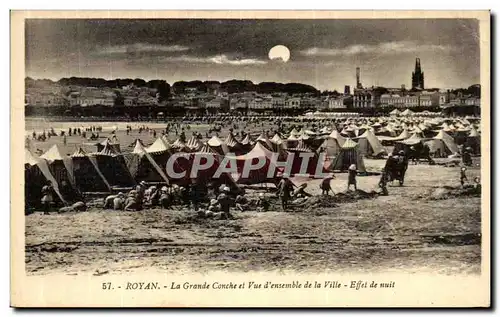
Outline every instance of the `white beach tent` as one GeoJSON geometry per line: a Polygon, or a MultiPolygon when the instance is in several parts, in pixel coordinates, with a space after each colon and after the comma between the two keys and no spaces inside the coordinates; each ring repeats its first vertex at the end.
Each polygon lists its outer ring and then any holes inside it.
{"type": "Polygon", "coordinates": [[[436,156],[444,157],[450,154],[458,153],[459,151],[458,147],[454,141],[452,137],[443,130],[441,130],[436,136],[432,138],[432,140],[426,142],[430,149],[430,153],[436,156]]]}
{"type": "Polygon", "coordinates": [[[401,111],[397,110],[399,109],[395,109],[391,111],[390,114],[390,115],[395,116],[397,116],[401,114],[401,111]]]}
{"type": "Polygon", "coordinates": [[[346,138],[341,135],[337,130],[334,130],[325,140],[321,145],[319,148],[319,151],[325,151],[327,156],[330,157],[334,157],[338,155],[340,153],[342,145],[346,142],[346,138]]]}
{"type": "Polygon", "coordinates": [[[58,184],[56,180],[50,171],[47,162],[29,151],[28,149],[25,149],[25,164],[31,168],[38,168],[39,170],[47,180],[51,182],[55,192],[60,199],[63,203],[67,204],[67,203],[61,194],[59,190],[58,184]]]}
{"type": "Polygon", "coordinates": [[[409,109],[407,109],[400,114],[403,116],[413,116],[415,113],[409,109]]]}
{"type": "Polygon", "coordinates": [[[370,156],[377,156],[386,152],[385,148],[383,146],[379,140],[371,130],[366,130],[363,134],[356,139],[359,146],[359,151],[361,155],[370,156]]]}

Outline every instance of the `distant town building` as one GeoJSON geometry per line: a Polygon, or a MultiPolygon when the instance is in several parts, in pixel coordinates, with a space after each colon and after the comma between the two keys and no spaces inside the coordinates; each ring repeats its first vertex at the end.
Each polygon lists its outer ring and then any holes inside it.
{"type": "Polygon", "coordinates": [[[295,97],[293,97],[286,100],[286,107],[289,108],[300,108],[301,104],[301,98],[295,97]]]}
{"type": "Polygon", "coordinates": [[[124,106],[130,107],[133,106],[137,105],[137,97],[130,96],[126,96],[125,98],[124,96],[124,106]]]}
{"type": "Polygon", "coordinates": [[[480,98],[473,96],[468,96],[460,95],[462,96],[458,96],[455,98],[450,100],[450,104],[458,106],[480,106],[480,98]]]}
{"type": "Polygon", "coordinates": [[[266,97],[259,97],[252,99],[248,104],[248,108],[253,110],[256,109],[270,109],[273,107],[272,98],[266,97]]]}
{"type": "Polygon", "coordinates": [[[389,94],[383,94],[380,98],[380,104],[382,107],[389,106],[400,108],[404,108],[417,107],[419,104],[419,96],[417,95],[409,95],[389,94]]]}
{"type": "Polygon", "coordinates": [[[399,94],[385,94],[381,95],[380,100],[380,106],[384,107],[391,106],[401,108],[424,107],[431,107],[439,105],[440,97],[439,93],[432,92],[428,92],[409,94],[405,94],[402,92],[399,94]]]}
{"type": "Polygon", "coordinates": [[[220,97],[216,97],[216,98],[210,100],[204,103],[206,108],[218,109],[222,107],[224,99],[220,97]]]}
{"type": "Polygon", "coordinates": [[[423,92],[423,93],[419,95],[419,104],[417,104],[421,107],[427,107],[438,106],[439,104],[439,100],[440,96],[439,93],[435,92],[423,92]]]}
{"type": "Polygon", "coordinates": [[[375,97],[373,91],[372,91],[368,89],[354,89],[353,100],[353,107],[356,108],[371,108],[376,106],[375,97]]]}
{"type": "Polygon", "coordinates": [[[283,96],[272,96],[272,100],[271,101],[273,108],[284,108],[286,105],[286,98],[283,96]]]}
{"type": "Polygon", "coordinates": [[[344,90],[344,95],[349,95],[351,94],[350,90],[350,86],[349,85],[345,85],[344,90]]]}
{"type": "Polygon", "coordinates": [[[320,107],[321,105],[321,99],[319,99],[315,97],[307,96],[308,97],[304,97],[300,98],[300,107],[305,108],[312,109],[312,108],[316,109],[320,107]]]}
{"type": "Polygon", "coordinates": [[[69,104],[69,102],[62,93],[62,87],[58,86],[50,86],[46,87],[34,87],[26,88],[25,93],[25,103],[32,106],[63,106],[69,104]]]}
{"type": "Polygon", "coordinates": [[[344,94],[337,97],[332,97],[328,98],[327,103],[328,101],[328,109],[334,109],[343,108],[347,108],[349,101],[352,101],[352,96],[344,94]]]}
{"type": "Polygon", "coordinates": [[[248,105],[247,101],[242,98],[241,98],[235,97],[237,98],[231,98],[229,101],[230,110],[239,110],[246,109],[248,105]]]}
{"type": "Polygon", "coordinates": [[[413,71],[412,74],[412,89],[424,89],[424,74],[422,71],[420,62],[420,58],[416,58],[415,67],[414,73],[413,71]]]}
{"type": "Polygon", "coordinates": [[[447,92],[440,92],[439,95],[439,106],[442,106],[449,103],[451,98],[451,95],[450,90],[445,91],[447,92]]]}

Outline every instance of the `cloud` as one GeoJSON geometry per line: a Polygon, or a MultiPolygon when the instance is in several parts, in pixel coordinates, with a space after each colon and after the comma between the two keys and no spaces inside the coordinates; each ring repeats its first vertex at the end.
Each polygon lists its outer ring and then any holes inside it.
{"type": "Polygon", "coordinates": [[[190,47],[179,45],[163,45],[159,44],[137,43],[134,44],[126,45],[122,45],[106,46],[102,48],[98,52],[98,54],[103,55],[123,54],[136,53],[159,53],[163,52],[168,53],[189,51],[190,47]]]}
{"type": "Polygon", "coordinates": [[[230,65],[240,66],[251,65],[258,65],[267,64],[267,61],[263,60],[255,59],[251,58],[243,59],[239,59],[231,58],[224,54],[207,57],[199,57],[183,55],[181,56],[172,56],[160,58],[162,62],[183,62],[195,64],[207,64],[230,65]]]}
{"type": "Polygon", "coordinates": [[[363,54],[375,54],[386,55],[404,53],[438,52],[449,52],[453,50],[453,47],[448,45],[437,45],[427,44],[419,45],[418,43],[410,41],[397,41],[395,42],[386,42],[374,45],[370,45],[360,44],[348,46],[344,48],[322,48],[314,47],[300,51],[300,54],[306,56],[349,56],[363,54]]]}

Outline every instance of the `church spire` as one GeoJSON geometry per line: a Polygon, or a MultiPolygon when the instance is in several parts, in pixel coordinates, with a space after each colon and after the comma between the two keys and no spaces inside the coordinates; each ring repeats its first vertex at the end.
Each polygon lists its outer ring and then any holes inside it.
{"type": "Polygon", "coordinates": [[[415,61],[415,69],[413,73],[412,74],[412,88],[423,89],[424,89],[424,73],[422,72],[420,58],[417,57],[415,61]]]}

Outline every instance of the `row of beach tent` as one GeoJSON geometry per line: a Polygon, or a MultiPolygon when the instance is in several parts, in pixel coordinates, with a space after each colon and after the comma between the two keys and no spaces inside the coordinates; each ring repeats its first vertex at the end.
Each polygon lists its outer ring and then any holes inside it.
{"type": "MultiPolygon", "coordinates": [[[[388,154],[386,144],[408,147],[426,143],[434,154],[447,155],[459,152],[459,144],[473,148],[476,154],[480,154],[480,132],[475,128],[479,125],[465,120],[435,120],[395,119],[387,118],[368,121],[354,118],[344,121],[341,126],[305,129],[292,129],[287,135],[275,134],[270,139],[264,132],[254,138],[249,134],[239,141],[231,132],[225,139],[214,136],[205,141],[193,136],[183,142],[179,138],[172,142],[162,135],[149,145],[145,145],[141,140],[136,140],[129,151],[123,151],[117,138],[108,138],[96,144],[98,151],[86,151],[80,147],[70,155],[63,153],[56,143],[40,157],[26,148],[25,170],[27,199],[34,201],[38,200],[41,187],[48,181],[52,182],[59,197],[64,198],[64,194],[59,189],[69,187],[78,192],[111,192],[118,188],[129,187],[141,181],[186,184],[190,182],[189,173],[192,167],[194,154],[201,153],[211,155],[218,164],[222,163],[225,157],[236,159],[238,172],[224,175],[224,182],[239,184],[251,184],[276,181],[284,170],[272,165],[273,155],[278,155],[280,161],[286,162],[289,153],[314,153],[307,169],[308,174],[314,174],[322,153],[327,159],[321,163],[325,172],[345,171],[352,164],[356,164],[359,172],[366,172],[363,157],[380,157],[388,154]],[[166,171],[166,162],[175,153],[183,154],[175,162],[174,171],[179,172],[186,171],[186,177],[181,179],[171,179],[166,171]],[[244,162],[264,157],[266,164],[246,177],[240,176],[244,162]],[[270,180],[267,173],[270,168],[277,171],[270,180]],[[391,128],[391,134],[383,133],[391,128]]],[[[302,162],[300,156],[295,155],[292,164],[292,175],[298,173],[302,162]]],[[[216,163],[213,168],[205,171],[199,177],[209,182],[218,167],[216,163]]]]}

